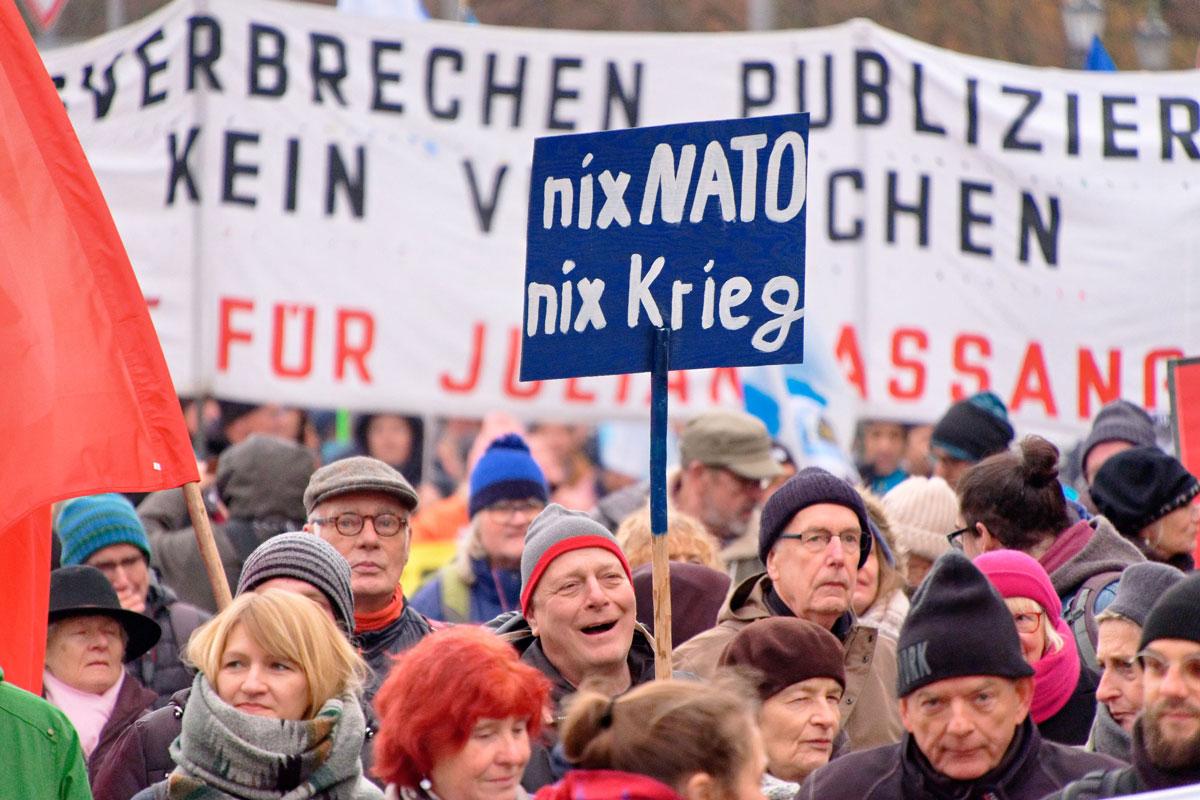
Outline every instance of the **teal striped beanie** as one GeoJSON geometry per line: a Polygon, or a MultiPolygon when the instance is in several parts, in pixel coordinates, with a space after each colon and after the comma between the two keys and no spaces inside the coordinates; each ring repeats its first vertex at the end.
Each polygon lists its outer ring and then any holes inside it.
{"type": "Polygon", "coordinates": [[[129,544],[140,549],[150,560],[150,547],[146,534],[131,502],[120,494],[110,493],[78,498],[67,501],[59,507],[54,526],[62,545],[62,566],[84,564],[90,556],[99,550],[114,544],[129,544]]]}

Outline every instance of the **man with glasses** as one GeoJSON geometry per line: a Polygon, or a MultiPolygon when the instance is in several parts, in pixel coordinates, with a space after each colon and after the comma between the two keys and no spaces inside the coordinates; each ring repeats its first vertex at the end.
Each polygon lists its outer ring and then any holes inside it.
{"type": "Polygon", "coordinates": [[[852,750],[897,742],[903,733],[895,700],[896,671],[895,640],[857,622],[850,605],[859,569],[869,557],[872,539],[863,499],[850,484],[817,467],[808,467],[789,479],[765,504],[761,518],[758,553],[767,570],[738,584],[720,615],[717,627],[696,636],[675,651],[676,669],[710,678],[716,671],[720,654],[739,631],[757,620],[777,616],[793,616],[807,619],[831,631],[842,642],[845,652],[846,685],[841,704],[842,722],[852,750]]]}
{"type": "Polygon", "coordinates": [[[490,621],[501,613],[519,609],[521,585],[520,565],[527,528],[548,502],[548,490],[545,478],[524,440],[517,434],[507,434],[494,440],[473,468],[469,480],[468,510],[470,517],[469,534],[460,543],[454,560],[437,571],[413,596],[411,604],[414,609],[429,618],[454,623],[490,621]]]}
{"type": "Polygon", "coordinates": [[[1142,630],[1137,658],[1141,668],[1142,711],[1134,725],[1132,735],[1132,766],[1092,773],[1069,785],[1056,797],[1085,799],[1115,797],[1200,784],[1200,613],[1200,575],[1193,574],[1174,585],[1152,607],[1142,630]]]}
{"type": "Polygon", "coordinates": [[[336,461],[314,472],[303,496],[308,519],[303,529],[315,533],[331,545],[349,562],[355,609],[355,632],[364,658],[374,673],[367,685],[366,698],[371,699],[389,670],[390,656],[409,648],[432,630],[429,622],[407,604],[398,584],[408,558],[411,516],[419,496],[402,474],[378,459],[360,456],[336,461]]]}

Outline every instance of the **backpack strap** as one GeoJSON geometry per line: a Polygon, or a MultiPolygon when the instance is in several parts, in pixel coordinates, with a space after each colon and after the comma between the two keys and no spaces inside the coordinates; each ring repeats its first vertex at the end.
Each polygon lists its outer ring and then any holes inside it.
{"type": "Polygon", "coordinates": [[[458,624],[467,622],[470,614],[470,588],[457,572],[452,563],[443,566],[439,571],[441,595],[441,603],[445,622],[458,624]]]}
{"type": "Polygon", "coordinates": [[[1098,628],[1095,620],[1094,599],[1098,593],[1120,577],[1120,571],[1111,571],[1097,574],[1086,580],[1071,600],[1063,616],[1064,621],[1072,632],[1081,661],[1089,670],[1098,675],[1101,671],[1095,647],[1098,637],[1098,628]]]}

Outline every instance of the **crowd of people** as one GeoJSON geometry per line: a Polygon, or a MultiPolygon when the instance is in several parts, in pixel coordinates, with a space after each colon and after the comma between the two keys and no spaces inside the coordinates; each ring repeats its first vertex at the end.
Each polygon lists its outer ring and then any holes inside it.
{"type": "Polygon", "coordinates": [[[362,416],[350,447],[323,444],[310,415],[226,402],[193,418],[203,452],[216,454],[206,495],[233,603],[218,609],[180,493],[80,497],[58,505],[42,699],[0,681],[0,773],[16,775],[31,797],[110,800],[365,798],[464,800],[689,800],[1110,797],[1200,783],[1200,578],[1194,571],[1200,482],[1162,448],[1147,412],[1122,399],[1102,408],[1085,440],[1066,456],[1043,437],[1018,437],[998,396],[985,392],[957,402],[931,427],[874,419],[861,424],[859,468],[842,475],[802,463],[745,412],[713,410],[680,426],[676,466],[667,475],[673,677],[656,681],[649,485],[602,463],[585,429],[491,417],[479,424],[451,423],[427,439],[419,421],[387,413],[362,416]]]}

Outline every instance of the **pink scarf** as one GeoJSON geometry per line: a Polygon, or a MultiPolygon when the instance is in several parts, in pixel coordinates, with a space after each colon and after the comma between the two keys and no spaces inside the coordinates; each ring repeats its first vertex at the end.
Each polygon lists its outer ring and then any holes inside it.
{"type": "Polygon", "coordinates": [[[1059,650],[1046,653],[1035,665],[1035,690],[1031,708],[1031,715],[1036,723],[1041,723],[1061,710],[1073,693],[1079,681],[1081,666],[1073,635],[1062,619],[1054,620],[1054,628],[1063,639],[1063,645],[1059,650]]]}
{"type": "Polygon", "coordinates": [[[1027,554],[1011,550],[999,550],[985,553],[972,562],[985,574],[1004,598],[1026,598],[1037,602],[1045,611],[1048,622],[1063,640],[1063,646],[1056,651],[1044,652],[1042,658],[1035,663],[1035,689],[1030,713],[1037,724],[1051,717],[1065,706],[1078,684],[1081,666],[1073,635],[1061,617],[1062,610],[1061,601],[1055,592],[1045,567],[1027,554]]]}
{"type": "Polygon", "coordinates": [[[102,731],[112,713],[126,674],[123,668],[115,684],[102,694],[95,694],[78,690],[57,678],[48,670],[44,670],[44,690],[46,699],[65,714],[77,731],[85,758],[89,756],[96,746],[102,731]]]}

